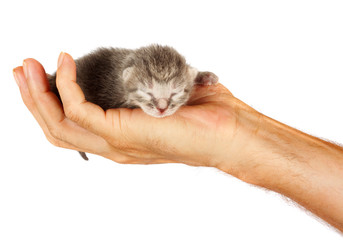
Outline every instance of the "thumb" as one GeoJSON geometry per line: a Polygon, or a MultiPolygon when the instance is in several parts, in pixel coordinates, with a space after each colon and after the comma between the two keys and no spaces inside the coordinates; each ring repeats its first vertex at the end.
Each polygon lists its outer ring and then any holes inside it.
{"type": "Polygon", "coordinates": [[[106,115],[103,109],[99,106],[90,102],[86,101],[85,96],[82,90],[76,81],[76,65],[73,59],[69,54],[62,52],[59,57],[58,64],[58,69],[56,75],[56,84],[62,100],[64,112],[67,118],[75,122],[79,125],[88,130],[100,136],[107,135],[107,131],[102,126],[106,126],[106,115]]]}

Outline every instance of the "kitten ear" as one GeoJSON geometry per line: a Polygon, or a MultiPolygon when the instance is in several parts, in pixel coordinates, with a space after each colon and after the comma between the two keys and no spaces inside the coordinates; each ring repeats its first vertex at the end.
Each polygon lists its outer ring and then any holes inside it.
{"type": "Polygon", "coordinates": [[[122,74],[122,77],[125,83],[130,77],[131,77],[133,73],[134,67],[128,67],[126,68],[125,68],[122,74]]]}
{"type": "Polygon", "coordinates": [[[192,67],[188,67],[188,74],[191,81],[194,81],[198,74],[198,70],[196,68],[192,67]]]}

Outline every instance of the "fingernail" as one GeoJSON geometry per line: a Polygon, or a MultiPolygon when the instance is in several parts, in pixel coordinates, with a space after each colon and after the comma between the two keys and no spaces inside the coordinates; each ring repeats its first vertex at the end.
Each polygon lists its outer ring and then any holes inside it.
{"type": "Polygon", "coordinates": [[[62,65],[65,54],[64,52],[61,52],[59,56],[58,63],[58,68],[62,65]]]}
{"type": "Polygon", "coordinates": [[[28,78],[28,70],[29,72],[27,65],[27,64],[24,59],[23,64],[23,68],[24,74],[26,78],[27,80],[28,78]]]}
{"type": "Polygon", "coordinates": [[[13,69],[13,75],[17,85],[19,86],[19,83],[17,75],[15,71],[15,69],[13,69]]]}

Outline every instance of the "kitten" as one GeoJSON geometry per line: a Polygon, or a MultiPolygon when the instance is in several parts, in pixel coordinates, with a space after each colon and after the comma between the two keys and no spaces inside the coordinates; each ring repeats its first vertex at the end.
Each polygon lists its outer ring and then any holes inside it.
{"type": "MultiPolygon", "coordinates": [[[[140,107],[146,114],[159,118],[169,116],[176,112],[179,107],[187,103],[194,84],[198,84],[209,85],[214,84],[218,81],[218,77],[214,74],[210,72],[199,72],[194,68],[187,64],[185,58],[174,49],[167,46],[151,45],[134,50],[117,48],[100,48],[95,51],[76,60],[77,77],[77,81],[84,93],[86,100],[96,104],[103,108],[104,110],[112,108],[135,108],[140,107]]],[[[47,77],[52,91],[59,97],[59,95],[56,85],[56,74],[47,77]]],[[[86,154],[80,152],[83,158],[87,160],[86,154]]]]}

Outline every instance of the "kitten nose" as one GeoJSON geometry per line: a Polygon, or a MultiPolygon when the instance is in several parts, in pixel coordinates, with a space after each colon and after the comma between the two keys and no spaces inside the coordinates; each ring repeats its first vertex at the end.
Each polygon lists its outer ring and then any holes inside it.
{"type": "Polygon", "coordinates": [[[167,109],[168,105],[168,101],[165,99],[159,99],[158,98],[156,107],[160,112],[161,113],[162,113],[167,109]]]}

